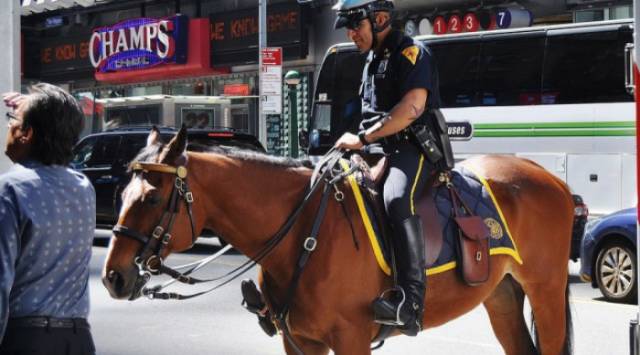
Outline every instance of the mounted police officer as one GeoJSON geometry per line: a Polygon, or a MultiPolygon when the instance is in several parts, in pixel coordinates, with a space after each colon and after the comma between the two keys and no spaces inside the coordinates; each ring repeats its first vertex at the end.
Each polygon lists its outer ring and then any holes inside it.
{"type": "Polygon", "coordinates": [[[390,163],[384,182],[384,204],[394,232],[393,242],[397,268],[398,290],[390,300],[379,297],[373,303],[376,322],[397,326],[405,334],[414,336],[421,330],[426,281],[423,230],[414,202],[423,192],[434,171],[452,168],[453,161],[445,124],[438,110],[440,106],[438,75],[433,55],[423,45],[391,27],[393,2],[388,0],[341,0],[333,7],[337,12],[336,29],[345,27],[349,37],[362,53],[369,53],[363,72],[360,92],[363,116],[358,135],[346,133],[336,142],[336,146],[347,149],[358,149],[375,142],[381,144],[390,163]]]}

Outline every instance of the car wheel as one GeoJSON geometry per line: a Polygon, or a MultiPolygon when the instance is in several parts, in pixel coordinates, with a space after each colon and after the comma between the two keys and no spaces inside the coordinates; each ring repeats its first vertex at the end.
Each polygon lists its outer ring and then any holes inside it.
{"type": "Polygon", "coordinates": [[[617,302],[623,302],[630,303],[635,302],[637,293],[637,269],[635,252],[622,243],[618,242],[606,244],[599,252],[596,262],[596,280],[599,288],[607,300],[617,302]]]}

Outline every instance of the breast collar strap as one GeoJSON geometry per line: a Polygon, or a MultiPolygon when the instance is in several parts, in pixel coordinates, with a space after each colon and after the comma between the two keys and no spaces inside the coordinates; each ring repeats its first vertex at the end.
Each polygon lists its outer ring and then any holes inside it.
{"type": "Polygon", "coordinates": [[[142,288],[150,278],[150,274],[157,274],[166,268],[162,264],[162,253],[172,237],[170,233],[179,210],[180,200],[184,201],[190,221],[192,236],[192,244],[197,239],[192,211],[193,195],[189,189],[186,181],[187,173],[186,167],[181,165],[176,167],[164,164],[137,162],[132,165],[133,172],[156,172],[170,174],[174,174],[175,178],[168,206],[149,236],[145,234],[120,224],[114,226],[113,232],[140,242],[143,246],[138,253],[134,261],[138,268],[139,274],[135,284],[135,288],[130,301],[140,296],[142,288]]]}

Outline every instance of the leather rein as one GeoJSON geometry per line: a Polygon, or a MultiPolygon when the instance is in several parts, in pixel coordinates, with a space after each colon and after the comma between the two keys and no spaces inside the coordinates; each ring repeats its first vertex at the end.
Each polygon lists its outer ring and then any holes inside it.
{"type": "MultiPolygon", "coordinates": [[[[132,168],[133,172],[155,172],[172,174],[176,175],[175,181],[168,207],[152,232],[151,237],[120,224],[114,226],[113,231],[127,237],[141,242],[144,246],[137,255],[134,261],[139,271],[130,300],[133,300],[143,295],[151,299],[170,299],[183,300],[199,296],[208,293],[225,285],[247,272],[263,259],[284,239],[315,192],[322,183],[326,183],[323,195],[329,194],[329,186],[334,186],[336,200],[341,201],[344,197],[334,184],[353,172],[353,170],[341,173],[330,179],[333,167],[342,156],[343,152],[332,148],[321,160],[317,165],[312,177],[310,185],[306,189],[303,197],[281,227],[255,256],[234,269],[221,276],[208,279],[198,279],[189,275],[214,258],[209,258],[183,272],[175,270],[186,266],[172,268],[165,265],[160,255],[171,238],[170,232],[179,206],[179,196],[185,201],[191,224],[193,243],[197,239],[193,219],[191,207],[193,200],[193,195],[189,190],[186,182],[187,170],[185,166],[174,167],[164,164],[139,162],[133,163],[132,168]],[[173,292],[160,292],[167,284],[150,287],[144,287],[153,275],[166,274],[176,281],[187,284],[194,284],[225,280],[219,284],[200,292],[185,295],[173,292]],[[168,217],[169,221],[166,228],[163,223],[168,217]],[[143,257],[151,252],[148,258],[143,257]]],[[[308,253],[315,249],[316,239],[310,236],[303,242],[303,250],[308,253]]],[[[322,219],[324,213],[318,213],[316,219],[322,219]]],[[[216,257],[221,255],[222,251],[217,253],[216,257]]]]}

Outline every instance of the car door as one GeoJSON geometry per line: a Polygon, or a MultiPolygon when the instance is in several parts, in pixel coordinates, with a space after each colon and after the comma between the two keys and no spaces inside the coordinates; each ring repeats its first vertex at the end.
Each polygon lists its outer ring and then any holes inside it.
{"type": "Polygon", "coordinates": [[[118,151],[121,140],[121,137],[116,135],[103,135],[105,136],[89,137],[83,141],[76,147],[72,166],[86,175],[90,180],[95,188],[96,196],[96,218],[97,224],[105,224],[112,225],[115,221],[115,191],[119,177],[115,176],[113,166],[116,160],[117,155],[114,153],[118,151]]]}

